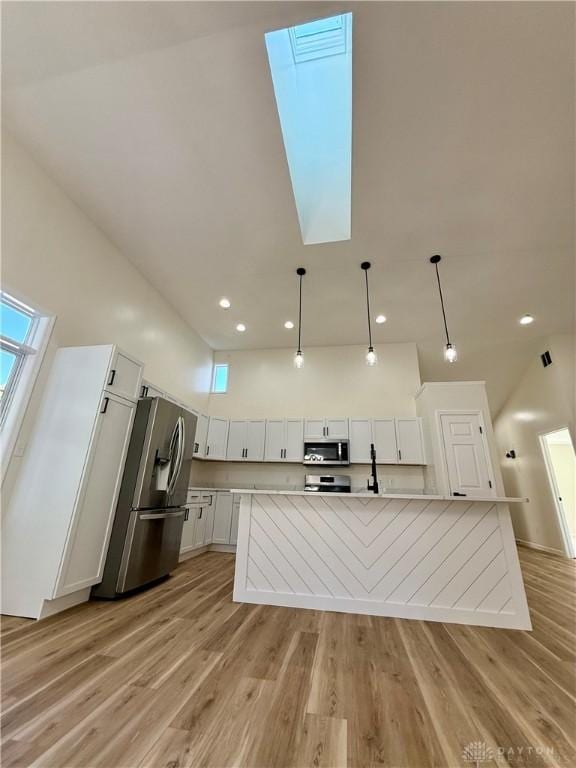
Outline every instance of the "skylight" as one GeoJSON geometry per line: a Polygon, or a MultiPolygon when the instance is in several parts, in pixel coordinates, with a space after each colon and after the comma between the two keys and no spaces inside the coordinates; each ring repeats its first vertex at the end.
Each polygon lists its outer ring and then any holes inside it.
{"type": "Polygon", "coordinates": [[[352,132],[352,13],[347,13],[268,33],[265,37],[277,105],[303,242],[309,244],[346,240],[351,238],[351,154],[352,132]]]}

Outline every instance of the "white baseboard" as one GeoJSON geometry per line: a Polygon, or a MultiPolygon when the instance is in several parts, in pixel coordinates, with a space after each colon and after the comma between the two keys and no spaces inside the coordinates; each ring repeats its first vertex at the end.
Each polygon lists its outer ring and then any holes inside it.
{"type": "Polygon", "coordinates": [[[236,554],[236,545],[214,544],[209,545],[209,551],[214,551],[218,552],[231,553],[236,554]]]}
{"type": "Polygon", "coordinates": [[[91,586],[52,600],[43,600],[39,613],[35,618],[39,619],[43,619],[87,601],[90,599],[91,586]]]}
{"type": "Polygon", "coordinates": [[[564,551],[554,548],[548,547],[538,544],[517,538],[516,543],[524,547],[544,552],[567,559],[569,559],[564,551]]]}
{"type": "Polygon", "coordinates": [[[183,562],[187,560],[195,557],[204,553],[208,551],[209,545],[204,546],[195,548],[188,548],[181,550],[179,557],[179,562],[183,562]]]}

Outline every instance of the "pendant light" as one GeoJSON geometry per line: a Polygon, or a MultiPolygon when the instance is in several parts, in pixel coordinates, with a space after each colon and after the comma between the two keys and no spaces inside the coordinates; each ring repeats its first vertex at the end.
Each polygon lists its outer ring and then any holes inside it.
{"type": "Polygon", "coordinates": [[[455,346],[450,341],[449,333],[447,323],[443,296],[438,268],[438,264],[441,260],[441,255],[435,255],[430,258],[430,262],[435,266],[437,280],[440,299],[446,336],[446,344],[444,348],[444,358],[446,362],[453,363],[457,361],[457,351],[455,346]]]}
{"type": "Polygon", "coordinates": [[[304,364],[304,357],[301,348],[302,311],[302,279],[306,272],[305,268],[299,267],[296,271],[299,278],[299,304],[298,327],[298,348],[294,358],[294,364],[296,368],[301,369],[304,364]]]}
{"type": "Polygon", "coordinates": [[[377,362],[377,356],[372,345],[371,326],[368,279],[368,271],[371,266],[370,262],[362,262],[361,267],[365,274],[366,294],[367,313],[369,346],[366,355],[366,364],[373,367],[377,362]]]}

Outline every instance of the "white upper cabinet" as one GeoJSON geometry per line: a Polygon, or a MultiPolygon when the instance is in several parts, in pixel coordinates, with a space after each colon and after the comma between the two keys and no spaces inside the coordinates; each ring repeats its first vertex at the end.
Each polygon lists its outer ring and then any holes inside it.
{"type": "Polygon", "coordinates": [[[350,419],[350,459],[352,463],[370,463],[370,443],[374,444],[376,452],[376,459],[378,464],[425,464],[421,419],[409,417],[403,418],[392,418],[360,419],[350,419]]]}
{"type": "Polygon", "coordinates": [[[339,439],[348,439],[349,434],[348,429],[348,418],[305,418],[304,436],[306,440],[339,439]]]}
{"type": "Polygon", "coordinates": [[[351,463],[370,463],[370,445],[373,441],[373,435],[372,420],[368,418],[364,419],[355,419],[350,419],[349,425],[350,445],[350,459],[351,463]]]}
{"type": "Polygon", "coordinates": [[[211,459],[226,459],[229,423],[227,419],[218,418],[214,417],[210,417],[209,421],[206,448],[206,458],[211,459]]]}
{"type": "Polygon", "coordinates": [[[266,424],[265,420],[230,420],[227,451],[226,458],[232,461],[260,461],[264,460],[266,424]]]}
{"type": "Polygon", "coordinates": [[[398,463],[403,464],[425,464],[425,459],[421,418],[396,418],[396,436],[398,452],[398,463]]]}
{"type": "Polygon", "coordinates": [[[209,421],[208,417],[202,414],[198,414],[194,447],[194,456],[198,458],[203,458],[206,454],[206,446],[208,431],[208,427],[209,421]]]}
{"type": "Polygon", "coordinates": [[[303,459],[304,425],[303,419],[290,418],[286,420],[286,429],[284,451],[284,460],[291,462],[302,462],[303,459]]]}
{"type": "Polygon", "coordinates": [[[247,422],[247,430],[246,445],[245,460],[252,461],[264,461],[266,420],[251,420],[247,422]]]}
{"type": "Polygon", "coordinates": [[[139,397],[143,398],[148,397],[166,397],[164,391],[149,382],[145,380],[142,380],[139,397]]]}
{"type": "Polygon", "coordinates": [[[108,391],[123,397],[135,400],[140,396],[142,375],[142,365],[136,360],[119,350],[115,350],[108,373],[108,377],[105,387],[108,391]]]}
{"type": "Polygon", "coordinates": [[[375,447],[378,463],[389,464],[397,463],[398,459],[395,422],[395,418],[380,418],[373,420],[373,440],[375,447]]]}
{"type": "Polygon", "coordinates": [[[244,455],[246,447],[246,440],[247,436],[246,423],[244,420],[237,420],[231,419],[229,425],[228,440],[226,458],[232,461],[239,461],[244,460],[244,455]]]}
{"type": "Polygon", "coordinates": [[[324,418],[320,418],[316,419],[312,418],[306,418],[304,421],[304,436],[306,440],[321,440],[325,438],[325,431],[326,427],[324,418]]]}
{"type": "Polygon", "coordinates": [[[266,444],[264,457],[266,461],[283,462],[301,462],[303,457],[303,436],[304,424],[302,419],[291,419],[271,419],[266,421],[266,444]]]}
{"type": "Polygon", "coordinates": [[[266,461],[277,462],[284,461],[284,454],[286,430],[286,421],[283,419],[268,419],[266,423],[265,458],[266,461]]]}

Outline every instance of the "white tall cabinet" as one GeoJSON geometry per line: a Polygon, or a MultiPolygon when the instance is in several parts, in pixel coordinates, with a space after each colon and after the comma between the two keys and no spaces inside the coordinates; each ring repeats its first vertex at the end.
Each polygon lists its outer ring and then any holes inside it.
{"type": "Polygon", "coordinates": [[[2,552],[3,565],[2,609],[5,614],[41,618],[88,599],[90,587],[101,580],[142,376],[142,364],[112,345],[99,346],[61,348],[56,353],[34,428],[23,459],[22,468],[3,521],[2,552]]]}

